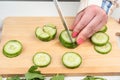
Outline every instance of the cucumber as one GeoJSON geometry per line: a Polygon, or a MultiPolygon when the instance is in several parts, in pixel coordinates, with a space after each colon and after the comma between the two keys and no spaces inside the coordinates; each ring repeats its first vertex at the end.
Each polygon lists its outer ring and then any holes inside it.
{"type": "Polygon", "coordinates": [[[53,24],[45,24],[44,27],[50,27],[56,29],[56,26],[53,24]]]}
{"type": "Polygon", "coordinates": [[[62,62],[64,66],[68,68],[73,68],[71,69],[79,67],[82,62],[82,58],[78,53],[72,52],[66,52],[62,57],[62,62]]]}
{"type": "Polygon", "coordinates": [[[51,27],[45,26],[43,27],[43,31],[49,34],[50,36],[49,40],[50,40],[54,39],[57,32],[57,29],[51,27]]]}
{"type": "MultiPolygon", "coordinates": [[[[68,36],[67,31],[63,30],[60,34],[59,39],[62,45],[68,48],[73,48],[77,47],[76,39],[74,38],[72,38],[73,42],[72,44],[68,36]]],[[[72,34],[72,31],[70,31],[70,34],[72,34]]]]}
{"type": "Polygon", "coordinates": [[[105,45],[109,40],[109,36],[105,33],[101,32],[98,32],[94,34],[93,35],[91,38],[92,43],[96,45],[101,46],[105,45]]]}
{"type": "Polygon", "coordinates": [[[109,53],[111,51],[112,47],[110,42],[108,42],[108,43],[102,46],[98,46],[94,45],[94,48],[98,53],[105,54],[109,53]]]}
{"type": "Polygon", "coordinates": [[[36,37],[41,40],[44,41],[49,41],[50,35],[46,33],[39,27],[37,27],[35,31],[36,37]]]}
{"type": "Polygon", "coordinates": [[[57,31],[56,26],[50,25],[44,25],[43,28],[37,27],[35,31],[35,34],[37,38],[43,41],[49,41],[55,38],[57,31]]]}
{"type": "Polygon", "coordinates": [[[106,32],[107,30],[107,26],[106,25],[102,27],[99,31],[100,32],[106,32]]]}
{"type": "Polygon", "coordinates": [[[49,65],[51,62],[51,57],[48,53],[44,52],[37,52],[33,57],[33,63],[37,66],[41,67],[45,67],[49,65]]]}
{"type": "Polygon", "coordinates": [[[22,53],[22,47],[23,49],[21,42],[20,42],[17,40],[11,40],[9,41],[4,45],[3,50],[3,54],[7,57],[12,58],[17,56],[20,55],[21,51],[22,53]]]}

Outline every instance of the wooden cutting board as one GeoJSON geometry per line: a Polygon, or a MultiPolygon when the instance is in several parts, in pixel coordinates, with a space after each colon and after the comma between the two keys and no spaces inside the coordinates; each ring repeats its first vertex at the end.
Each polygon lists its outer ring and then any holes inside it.
{"type": "MultiPolygon", "coordinates": [[[[29,67],[33,65],[32,60],[33,55],[37,52],[42,51],[46,52],[50,54],[52,58],[52,60],[51,64],[47,67],[43,68],[39,68],[39,69],[42,73],[47,75],[48,74],[50,75],[59,73],[60,74],[71,75],[75,75],[94,74],[119,74],[120,72],[120,48],[118,48],[117,38],[115,35],[116,32],[120,32],[120,25],[114,20],[110,18],[107,24],[108,28],[107,34],[110,36],[110,41],[112,44],[112,50],[109,54],[103,55],[98,53],[94,50],[93,46],[89,40],[85,41],[85,42],[74,49],[68,49],[62,46],[59,41],[59,36],[60,32],[64,29],[60,19],[57,17],[9,17],[4,20],[3,28],[2,32],[2,36],[0,46],[0,74],[4,75],[7,74],[25,74],[29,68],[29,67]],[[38,26],[42,27],[45,23],[46,25],[48,23],[52,23],[56,25],[57,27],[57,34],[55,39],[49,42],[45,42],[38,40],[35,36],[35,28],[38,26]],[[8,58],[3,55],[2,50],[4,44],[10,40],[19,40],[23,45],[23,52],[18,57],[12,58],[8,58]],[[68,51],[72,51],[76,52],[80,54],[83,60],[81,66],[75,69],[69,69],[63,66],[61,60],[62,55],[68,51]]],[[[72,17],[66,17],[67,21],[69,24],[70,26],[73,21],[74,18],[72,17]]]]}

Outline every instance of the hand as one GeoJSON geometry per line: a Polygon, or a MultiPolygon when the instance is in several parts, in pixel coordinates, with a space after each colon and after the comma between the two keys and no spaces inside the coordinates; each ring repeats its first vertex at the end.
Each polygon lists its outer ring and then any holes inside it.
{"type": "Polygon", "coordinates": [[[70,29],[73,30],[72,37],[77,37],[77,42],[76,40],[77,44],[81,44],[83,42],[88,38],[90,37],[96,32],[100,29],[103,28],[101,27],[107,23],[107,18],[108,18],[106,13],[103,9],[98,6],[94,5],[92,5],[88,7],[79,13],[77,15],[72,26],[71,25],[70,29]]]}

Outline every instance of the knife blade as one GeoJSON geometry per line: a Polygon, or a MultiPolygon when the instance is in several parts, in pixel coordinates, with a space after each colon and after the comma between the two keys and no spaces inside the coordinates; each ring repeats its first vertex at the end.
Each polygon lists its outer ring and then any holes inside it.
{"type": "Polygon", "coordinates": [[[56,8],[60,17],[64,27],[67,32],[69,38],[72,44],[73,44],[73,41],[68,28],[66,21],[63,15],[60,7],[58,3],[58,0],[53,0],[56,8]]]}

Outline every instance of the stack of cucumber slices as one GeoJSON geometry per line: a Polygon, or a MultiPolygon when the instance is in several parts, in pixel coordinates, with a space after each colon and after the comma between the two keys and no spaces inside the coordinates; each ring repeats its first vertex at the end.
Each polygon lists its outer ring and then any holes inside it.
{"type": "Polygon", "coordinates": [[[4,46],[3,49],[3,54],[8,57],[11,58],[15,57],[19,55],[20,55],[20,54],[22,51],[22,46],[21,42],[20,42],[17,40],[12,40],[8,41],[4,46]]]}
{"type": "Polygon", "coordinates": [[[106,54],[110,52],[112,48],[111,43],[109,41],[109,36],[105,33],[107,30],[107,26],[103,26],[103,28],[92,36],[91,39],[92,43],[94,44],[94,48],[97,52],[102,54],[106,54]]]}
{"type": "MultiPolygon", "coordinates": [[[[72,38],[73,42],[72,44],[69,38],[66,30],[63,30],[60,34],[59,39],[62,45],[68,48],[73,48],[77,47],[77,44],[75,38],[72,38]]],[[[70,34],[72,34],[72,31],[69,31],[70,34]]]]}
{"type": "Polygon", "coordinates": [[[46,24],[48,25],[44,25],[43,28],[37,27],[35,31],[35,34],[37,38],[43,41],[49,41],[55,38],[57,31],[56,26],[52,24],[46,24]]]}

